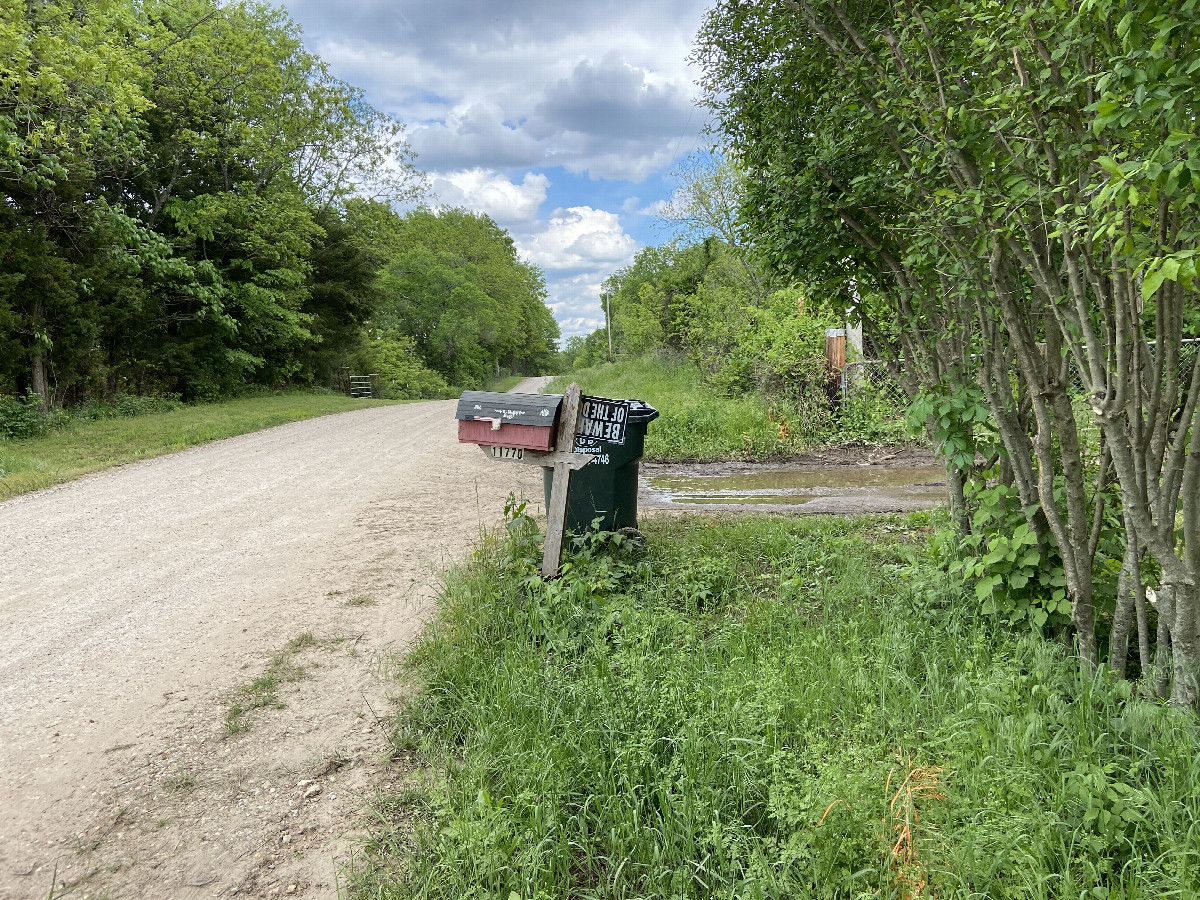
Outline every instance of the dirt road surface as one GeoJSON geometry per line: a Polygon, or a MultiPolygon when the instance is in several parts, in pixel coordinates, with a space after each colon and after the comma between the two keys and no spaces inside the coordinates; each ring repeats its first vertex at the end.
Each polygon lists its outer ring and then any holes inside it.
{"type": "Polygon", "coordinates": [[[385,722],[393,654],[410,643],[430,613],[439,569],[464,554],[483,530],[499,524],[508,491],[540,497],[540,470],[488,461],[476,447],[457,444],[452,402],[431,402],[350,412],[270,429],[117,469],[0,504],[0,898],[77,897],[332,897],[372,793],[404,774],[389,760],[385,722]],[[230,720],[229,707],[249,697],[239,691],[263,674],[277,676],[264,706],[230,720]]]}

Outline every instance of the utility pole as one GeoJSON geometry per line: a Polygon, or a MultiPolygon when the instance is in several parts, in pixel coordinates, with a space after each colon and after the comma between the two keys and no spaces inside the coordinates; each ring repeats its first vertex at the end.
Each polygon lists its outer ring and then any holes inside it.
{"type": "Polygon", "coordinates": [[[608,358],[611,363],[613,355],[612,346],[611,321],[610,309],[611,293],[606,292],[603,296],[605,302],[606,324],[608,344],[608,358]]]}

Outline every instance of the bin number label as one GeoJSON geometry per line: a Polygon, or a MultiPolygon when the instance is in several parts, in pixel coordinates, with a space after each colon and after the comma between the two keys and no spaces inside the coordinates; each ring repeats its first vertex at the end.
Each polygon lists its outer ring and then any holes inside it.
{"type": "Polygon", "coordinates": [[[628,402],[585,396],[581,400],[581,416],[577,432],[578,438],[624,445],[629,408],[628,402]]]}
{"type": "Polygon", "coordinates": [[[490,448],[492,458],[500,459],[523,459],[524,452],[522,448],[518,448],[494,446],[490,448]]]}

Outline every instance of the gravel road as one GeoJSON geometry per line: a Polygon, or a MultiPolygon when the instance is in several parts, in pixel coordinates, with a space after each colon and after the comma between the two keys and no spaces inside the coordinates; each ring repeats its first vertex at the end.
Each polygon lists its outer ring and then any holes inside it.
{"type": "MultiPolygon", "coordinates": [[[[474,446],[457,444],[451,401],[366,409],[273,428],[110,471],[0,504],[0,897],[46,897],[53,879],[85,896],[333,896],[333,833],[355,825],[356,806],[333,798],[338,769],[348,790],[371,791],[370,769],[387,746],[362,727],[363,703],[386,695],[379,654],[407,645],[429,616],[437,569],[461,556],[485,529],[500,523],[506,494],[540,495],[540,470],[488,461],[474,446]],[[273,654],[303,632],[320,640],[304,659],[311,675],[277,715],[265,710],[249,736],[226,736],[220,727],[230,691],[260,672],[273,654]],[[311,788],[317,776],[330,778],[319,798],[311,788]],[[298,848],[280,857],[270,848],[289,845],[298,848]]],[[[531,379],[517,389],[537,390],[531,379]]]]}

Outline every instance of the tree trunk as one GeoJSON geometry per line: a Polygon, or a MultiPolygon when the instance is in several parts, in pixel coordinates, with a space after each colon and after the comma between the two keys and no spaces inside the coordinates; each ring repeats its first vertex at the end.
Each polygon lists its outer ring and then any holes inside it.
{"type": "Polygon", "coordinates": [[[1178,706],[1195,707],[1200,696],[1200,642],[1198,634],[1197,609],[1200,593],[1195,584],[1177,583],[1172,586],[1174,613],[1171,635],[1172,641],[1173,680],[1171,694],[1171,703],[1178,706]]]}
{"type": "Polygon", "coordinates": [[[30,320],[34,334],[34,344],[31,362],[31,388],[39,397],[39,407],[43,412],[50,407],[50,398],[45,359],[41,343],[41,339],[38,334],[43,323],[43,308],[40,301],[35,301],[31,309],[30,320]]]}
{"type": "Polygon", "coordinates": [[[960,535],[968,535],[971,530],[971,519],[966,505],[964,489],[965,481],[963,474],[954,464],[952,460],[947,460],[947,486],[951,520],[958,530],[960,535]]]}
{"type": "Polygon", "coordinates": [[[1164,583],[1157,592],[1158,625],[1157,634],[1157,650],[1155,662],[1155,693],[1161,699],[1165,699],[1169,688],[1172,665],[1171,640],[1171,625],[1173,618],[1173,589],[1164,583]]]}
{"type": "Polygon", "coordinates": [[[1139,584],[1136,588],[1134,597],[1137,622],[1139,661],[1141,669],[1141,677],[1143,681],[1149,679],[1153,664],[1150,644],[1148,616],[1145,587],[1139,584]]]}
{"type": "Polygon", "coordinates": [[[1129,635],[1136,606],[1136,596],[1141,590],[1137,543],[1135,533],[1127,531],[1127,542],[1123,561],[1118,580],[1118,589],[1110,642],[1108,666],[1110,670],[1120,678],[1126,677],[1129,635]]]}
{"type": "Polygon", "coordinates": [[[39,407],[43,412],[49,408],[49,393],[44,356],[38,351],[33,355],[31,374],[32,389],[39,397],[39,407]]]}

